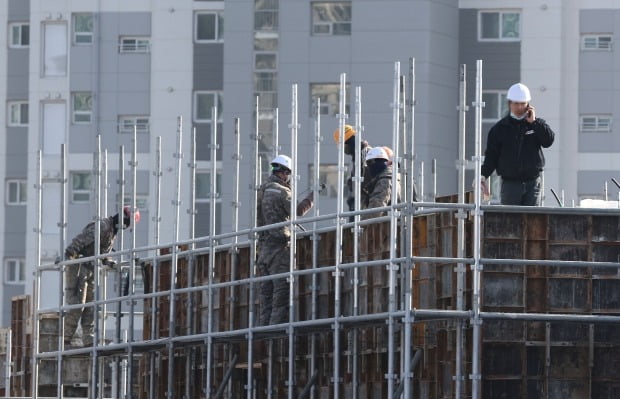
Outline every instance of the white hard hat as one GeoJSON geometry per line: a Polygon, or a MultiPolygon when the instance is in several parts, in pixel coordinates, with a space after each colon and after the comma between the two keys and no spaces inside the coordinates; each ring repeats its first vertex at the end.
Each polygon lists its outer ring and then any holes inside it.
{"type": "Polygon", "coordinates": [[[507,94],[507,99],[511,101],[518,102],[527,102],[531,101],[530,91],[528,87],[521,83],[516,83],[509,88],[507,94]]]}
{"type": "Polygon", "coordinates": [[[366,161],[374,159],[380,159],[389,160],[390,158],[384,147],[375,147],[371,149],[367,153],[366,157],[366,161]]]}
{"type": "Polygon", "coordinates": [[[292,170],[292,162],[291,158],[285,155],[278,155],[271,161],[271,165],[280,165],[288,169],[289,171],[292,170]]]}

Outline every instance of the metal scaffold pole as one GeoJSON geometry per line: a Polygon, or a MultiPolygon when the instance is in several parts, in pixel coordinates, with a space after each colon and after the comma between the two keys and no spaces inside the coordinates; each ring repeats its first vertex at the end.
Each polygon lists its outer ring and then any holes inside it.
{"type": "MultiPolygon", "coordinates": [[[[361,184],[363,180],[363,176],[361,176],[361,163],[366,161],[362,158],[361,145],[363,128],[361,114],[362,110],[361,105],[361,87],[357,86],[355,90],[355,129],[357,137],[355,140],[355,151],[354,155],[355,159],[354,184],[354,208],[357,213],[361,208],[361,184]]],[[[357,399],[359,394],[359,356],[358,328],[353,329],[353,346],[352,351],[353,355],[352,374],[352,387],[353,399],[357,399]]],[[[355,264],[359,261],[359,243],[361,236],[360,215],[356,213],[354,217],[353,237],[353,260],[355,264]]],[[[353,269],[353,316],[359,315],[359,270],[357,267],[353,269]]],[[[341,137],[344,137],[342,130],[341,137]]]]}
{"type": "MultiPolygon", "coordinates": [[[[210,204],[209,208],[210,212],[209,253],[208,278],[208,312],[207,331],[209,335],[213,332],[213,299],[214,295],[212,286],[215,269],[216,223],[216,202],[218,194],[217,189],[217,151],[218,147],[217,140],[217,106],[212,107],[212,115],[214,122],[211,126],[211,142],[210,146],[211,158],[211,173],[210,178],[211,182],[210,199],[210,204]]],[[[211,394],[211,390],[213,346],[212,336],[208,335],[207,340],[207,377],[206,381],[207,393],[208,398],[211,394]]]]}
{"type": "MultiPolygon", "coordinates": [[[[235,166],[235,172],[233,200],[231,204],[233,208],[232,217],[232,225],[233,231],[239,231],[239,212],[240,208],[239,191],[240,167],[241,156],[240,141],[240,118],[234,118],[235,152],[232,156],[235,166]]],[[[236,234],[233,238],[233,245],[230,250],[231,258],[231,266],[230,281],[235,281],[237,278],[237,271],[239,267],[239,251],[237,247],[239,238],[236,234]]],[[[237,301],[235,286],[231,286],[229,293],[229,315],[233,316],[235,309],[235,305],[237,301]]],[[[227,398],[232,398],[232,382],[230,379],[227,385],[227,398]]],[[[229,323],[229,330],[235,330],[234,318],[230,316],[229,323]]],[[[235,353],[231,350],[229,354],[229,364],[232,364],[235,353]]]]}
{"type": "Polygon", "coordinates": [[[341,215],[343,211],[344,183],[344,141],[345,123],[348,116],[346,114],[346,74],[342,73],[340,77],[339,102],[339,112],[338,116],[339,124],[338,159],[338,180],[336,222],[335,264],[334,279],[334,322],[333,327],[334,331],[333,356],[333,373],[334,399],[339,399],[340,395],[340,357],[341,353],[340,344],[340,325],[339,316],[341,316],[341,273],[340,265],[342,262],[342,226],[341,215]]]}
{"type": "MultiPolygon", "coordinates": [[[[191,241],[189,247],[192,252],[195,248],[195,230],[196,208],[196,127],[193,127],[190,142],[190,160],[187,165],[189,169],[189,207],[187,210],[189,217],[189,237],[191,241]]],[[[186,352],[185,397],[192,397],[193,383],[192,363],[195,351],[194,347],[190,347],[186,352]]],[[[195,333],[194,326],[194,294],[188,294],[188,304],[186,312],[187,318],[186,334],[190,335],[195,333]]],[[[196,257],[193,252],[189,258],[189,262],[187,270],[187,287],[193,287],[194,272],[196,261],[196,257]]]]}
{"type": "MultiPolygon", "coordinates": [[[[249,273],[250,277],[248,300],[248,321],[249,331],[247,336],[248,342],[248,358],[247,383],[246,387],[247,399],[253,399],[253,377],[251,364],[253,364],[253,338],[254,316],[255,311],[254,306],[254,284],[253,280],[256,274],[257,234],[255,230],[257,226],[257,199],[260,180],[260,174],[259,141],[260,137],[259,132],[259,98],[257,95],[255,105],[255,119],[254,134],[250,137],[254,141],[253,152],[254,172],[252,183],[250,186],[252,193],[251,223],[250,242],[250,269],[249,273]]],[[[267,391],[267,397],[271,398],[271,387],[268,382],[267,391]]]]}
{"type": "MultiPolygon", "coordinates": [[[[321,130],[321,116],[320,111],[321,101],[317,96],[316,109],[314,151],[314,158],[313,162],[314,166],[313,172],[314,188],[314,216],[320,216],[320,162],[321,130]]],[[[313,270],[318,269],[318,242],[320,238],[316,231],[318,222],[314,221],[312,225],[313,230],[312,241],[312,266],[313,270]]],[[[316,273],[312,273],[312,288],[311,319],[315,320],[317,316],[317,293],[318,286],[316,273]]],[[[316,334],[312,334],[311,339],[310,373],[313,373],[317,368],[316,345],[316,334]]],[[[314,399],[316,395],[316,389],[313,384],[310,391],[310,398],[314,399]]]]}
{"type": "MultiPolygon", "coordinates": [[[[466,65],[462,64],[460,68],[459,81],[459,104],[457,108],[459,115],[459,150],[458,173],[458,201],[461,205],[465,203],[465,183],[466,149],[465,145],[466,141],[466,113],[468,110],[466,103],[466,65]]],[[[456,343],[455,386],[455,399],[460,399],[462,394],[463,368],[463,358],[464,328],[462,320],[457,320],[456,343]]],[[[467,216],[465,209],[459,209],[457,215],[458,220],[457,233],[457,257],[461,258],[465,258],[465,221],[467,216]]],[[[456,269],[457,275],[457,310],[464,310],[464,296],[465,263],[459,262],[456,269]]]]}
{"type": "MultiPolygon", "coordinates": [[[[406,229],[405,240],[405,256],[407,260],[405,264],[404,282],[403,286],[404,292],[403,300],[404,304],[403,309],[406,313],[404,319],[404,346],[402,351],[403,363],[403,370],[401,373],[401,384],[404,384],[403,390],[404,394],[404,398],[412,398],[412,373],[411,366],[412,332],[413,318],[411,312],[413,310],[412,297],[412,273],[413,263],[411,259],[413,255],[413,219],[415,212],[415,208],[413,205],[415,199],[414,160],[414,145],[415,73],[415,59],[409,58],[409,83],[410,97],[409,104],[403,99],[402,104],[410,106],[402,111],[409,114],[409,119],[410,135],[409,140],[403,142],[404,147],[403,149],[406,154],[404,157],[406,194],[405,199],[407,203],[406,229]]],[[[406,126],[402,128],[406,130],[406,126]]],[[[403,137],[407,137],[406,133],[403,137]]]]}
{"type": "MultiPolygon", "coordinates": [[[[103,149],[102,168],[102,201],[102,208],[101,217],[107,217],[107,208],[108,186],[108,154],[107,149],[103,149]]],[[[100,279],[104,298],[107,298],[107,271],[100,267],[100,279]]],[[[107,312],[107,305],[103,304],[101,313],[102,315],[102,340],[105,339],[107,312]]],[[[99,380],[103,380],[103,375],[101,375],[99,380]]],[[[103,394],[100,388],[100,396],[104,395],[103,394]]]]}
{"type": "MultiPolygon", "coordinates": [[[[151,219],[154,223],[154,245],[158,246],[160,242],[161,202],[161,180],[162,176],[161,147],[161,136],[157,136],[156,141],[156,162],[154,174],[155,178],[156,193],[155,198],[155,216],[151,219]]],[[[156,397],[155,390],[155,381],[156,377],[155,372],[156,359],[159,353],[153,350],[150,354],[149,393],[149,399],[153,399],[156,397]]],[[[158,297],[151,297],[151,312],[150,339],[157,339],[157,331],[158,297]]],[[[158,284],[158,257],[154,256],[151,281],[152,292],[156,292],[158,284]]]]}
{"type": "Polygon", "coordinates": [[[425,202],[425,198],[424,189],[425,191],[424,182],[424,162],[422,159],[419,163],[419,182],[420,200],[421,202],[425,202]]]}
{"type": "MultiPolygon", "coordinates": [[[[100,344],[100,325],[99,306],[96,301],[101,300],[100,279],[100,272],[101,260],[98,256],[100,255],[100,245],[96,245],[101,242],[101,151],[101,135],[96,135],[96,150],[93,157],[93,174],[95,177],[95,225],[94,238],[93,253],[97,258],[93,261],[94,271],[93,269],[94,281],[94,303],[85,306],[93,306],[94,318],[94,337],[92,345],[95,347],[100,344]]],[[[97,390],[99,383],[99,358],[97,350],[93,348],[91,352],[91,377],[89,393],[89,398],[97,398],[97,390]]],[[[84,334],[83,339],[86,339],[84,334]]]]}
{"type": "Polygon", "coordinates": [[[173,226],[173,238],[170,281],[169,310],[168,343],[168,378],[167,397],[170,398],[174,397],[174,344],[171,339],[175,334],[175,329],[176,325],[175,320],[176,313],[175,300],[175,294],[177,283],[178,255],[178,245],[180,217],[181,193],[181,169],[183,153],[182,152],[182,118],[180,115],[177,120],[177,153],[175,154],[176,162],[175,199],[171,201],[175,208],[173,226]]]}
{"type": "MultiPolygon", "coordinates": [[[[66,218],[66,205],[67,183],[67,157],[65,144],[63,142],[60,149],[60,158],[61,164],[59,181],[60,185],[60,220],[58,224],[59,230],[59,258],[64,260],[64,251],[66,244],[66,229],[67,225],[66,218]]],[[[62,351],[64,351],[64,311],[60,311],[58,329],[59,333],[58,340],[58,348],[60,349],[57,358],[57,398],[64,398],[62,375],[63,365],[63,360],[62,351]]],[[[66,267],[63,263],[60,268],[59,289],[59,303],[61,306],[66,304],[64,298],[64,278],[66,267]]]]}
{"type": "MultiPolygon", "coordinates": [[[[123,215],[125,188],[125,147],[120,145],[119,152],[118,189],[118,195],[117,214],[123,215]]],[[[121,364],[121,356],[115,356],[114,369],[113,390],[117,397],[124,397],[127,387],[121,383],[122,379],[121,364]]],[[[115,327],[115,336],[114,343],[121,343],[121,328],[122,302],[120,301],[116,304],[115,327]]],[[[123,277],[122,279],[121,267],[116,274],[116,287],[118,290],[118,297],[123,296],[122,287],[123,277]]],[[[124,229],[120,228],[118,231],[119,249],[122,252],[124,248],[124,229]]],[[[122,265],[122,255],[118,263],[122,265]]]]}
{"type": "Polygon", "coordinates": [[[474,261],[473,270],[473,292],[472,303],[473,317],[471,321],[473,325],[473,334],[472,373],[470,377],[472,380],[472,399],[479,399],[481,395],[480,345],[481,337],[481,328],[482,320],[480,317],[481,306],[480,289],[482,265],[480,261],[481,255],[481,224],[482,220],[481,201],[481,155],[482,109],[485,105],[482,101],[482,60],[477,60],[476,65],[476,77],[475,100],[473,104],[475,111],[475,179],[474,193],[475,201],[474,218],[473,257],[474,261]]]}
{"type": "Polygon", "coordinates": [[[274,131],[273,144],[273,156],[274,158],[278,155],[280,151],[279,138],[279,108],[275,108],[274,119],[274,123],[273,127],[274,131]]]}
{"type": "MultiPolygon", "coordinates": [[[[134,296],[136,292],[136,251],[136,235],[135,214],[137,207],[137,168],[138,164],[137,157],[137,126],[134,125],[132,140],[131,172],[132,176],[131,219],[131,249],[129,261],[130,268],[129,279],[129,294],[130,298],[129,303],[130,308],[129,313],[129,327],[128,338],[130,343],[134,343],[135,303],[134,296]]],[[[133,384],[134,376],[133,369],[134,365],[133,352],[133,344],[128,347],[128,369],[127,374],[128,388],[129,392],[134,392],[133,384]]],[[[122,198],[120,202],[125,202],[122,198]]]]}
{"type": "Polygon", "coordinates": [[[294,330],[291,323],[294,322],[296,297],[295,294],[295,278],[293,274],[296,268],[296,242],[297,236],[296,232],[297,206],[297,194],[299,178],[298,174],[297,149],[297,136],[299,127],[298,120],[298,99],[297,84],[293,84],[291,92],[291,156],[292,160],[291,171],[291,178],[290,229],[289,276],[289,324],[287,328],[288,336],[288,398],[293,399],[295,390],[294,371],[294,330]]]}
{"type": "Polygon", "coordinates": [[[388,379],[388,399],[392,399],[394,395],[394,390],[396,375],[394,370],[395,354],[396,347],[395,342],[395,327],[396,321],[393,314],[397,308],[396,283],[396,274],[399,268],[399,264],[392,262],[396,258],[397,236],[397,211],[393,206],[397,203],[398,193],[398,171],[400,100],[400,63],[396,62],[394,67],[393,114],[393,124],[392,147],[394,156],[392,166],[392,182],[390,202],[392,207],[390,211],[390,235],[389,240],[390,244],[389,253],[390,260],[389,267],[389,289],[388,300],[389,304],[388,331],[388,361],[386,378],[388,379]]]}
{"type": "Polygon", "coordinates": [[[35,267],[33,302],[35,307],[33,313],[33,352],[32,350],[33,361],[32,390],[33,398],[38,398],[38,391],[39,371],[40,365],[37,356],[39,352],[39,320],[41,277],[40,265],[41,253],[42,215],[42,150],[37,150],[37,183],[35,184],[36,194],[36,225],[34,229],[35,233],[35,255],[34,253],[35,267]]]}

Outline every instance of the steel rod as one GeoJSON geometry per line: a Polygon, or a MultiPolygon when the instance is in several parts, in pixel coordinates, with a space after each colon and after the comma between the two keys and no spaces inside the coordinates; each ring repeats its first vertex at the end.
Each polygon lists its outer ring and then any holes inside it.
{"type": "MultiPolygon", "coordinates": [[[[100,283],[99,279],[100,275],[101,259],[97,257],[100,255],[101,229],[101,137],[98,133],[96,137],[96,149],[93,158],[93,174],[95,177],[94,181],[95,207],[95,225],[93,249],[94,256],[96,256],[95,261],[91,263],[93,267],[94,291],[94,296],[95,302],[91,304],[90,301],[83,306],[93,306],[94,334],[93,340],[90,346],[96,346],[100,344],[100,331],[99,306],[97,301],[101,299],[100,283]]],[[[97,351],[92,351],[91,356],[91,375],[90,386],[88,396],[93,399],[97,397],[97,390],[99,382],[99,373],[98,371],[99,359],[97,351]]],[[[88,287],[82,287],[86,292],[86,297],[88,301],[88,287]]],[[[84,331],[82,340],[87,339],[84,331]]]]}
{"type": "MultiPolygon", "coordinates": [[[[64,252],[66,244],[67,218],[67,211],[66,207],[67,199],[67,159],[66,146],[63,142],[60,149],[60,176],[59,180],[60,184],[60,222],[58,223],[59,229],[59,258],[64,260],[64,252]]],[[[57,398],[64,398],[63,380],[62,377],[63,359],[60,353],[57,359],[57,398]]],[[[62,312],[58,312],[59,316],[59,321],[58,330],[59,334],[58,339],[58,347],[61,352],[64,350],[64,328],[65,314],[62,312]]],[[[66,267],[61,265],[61,271],[59,281],[59,303],[61,306],[66,303],[64,294],[65,284],[66,267]]],[[[6,385],[8,388],[10,385],[6,385]]]]}
{"type": "MultiPolygon", "coordinates": [[[[353,180],[354,186],[354,208],[357,213],[361,208],[361,185],[363,181],[363,177],[361,174],[361,164],[366,161],[362,157],[361,143],[363,135],[363,131],[361,115],[362,110],[361,105],[361,87],[357,86],[355,93],[355,125],[356,135],[355,142],[354,163],[355,168],[353,180]]],[[[359,386],[358,341],[358,329],[353,329],[353,346],[352,351],[353,355],[352,380],[352,393],[353,399],[357,399],[359,395],[359,386]]],[[[360,220],[360,214],[354,215],[353,238],[353,263],[359,262],[359,243],[361,235],[360,220]]],[[[357,267],[353,269],[353,315],[359,314],[359,270],[357,267]]],[[[344,132],[340,134],[344,137],[344,132]]]]}
{"type": "Polygon", "coordinates": [[[42,150],[37,150],[37,168],[36,183],[35,187],[36,191],[36,209],[35,248],[34,259],[36,267],[35,272],[33,296],[33,302],[35,311],[33,313],[33,349],[32,353],[33,359],[33,366],[32,385],[31,389],[34,399],[38,398],[39,364],[38,356],[39,352],[39,312],[40,306],[41,272],[39,268],[41,264],[42,206],[42,161],[42,150]]]}
{"type": "MultiPolygon", "coordinates": [[[[320,97],[317,97],[316,102],[315,138],[314,143],[314,167],[313,171],[314,175],[314,216],[320,216],[320,151],[322,138],[321,135],[321,102],[320,97]]],[[[319,242],[320,236],[316,233],[317,227],[317,220],[312,223],[312,269],[315,270],[319,267],[318,262],[319,242]]],[[[317,279],[317,275],[313,272],[311,287],[312,287],[311,296],[311,319],[317,319],[317,292],[318,288],[317,279]]],[[[310,360],[310,370],[316,369],[317,360],[316,349],[316,334],[311,335],[310,349],[311,353],[310,360]]],[[[313,386],[310,393],[310,397],[313,398],[316,396],[316,390],[313,386]]]]}
{"type": "MultiPolygon", "coordinates": [[[[119,216],[123,214],[125,190],[125,150],[124,146],[120,146],[119,151],[118,189],[118,195],[117,212],[119,216]]],[[[122,269],[120,266],[122,264],[124,252],[124,229],[120,228],[118,232],[119,263],[119,268],[116,274],[116,287],[118,291],[118,298],[125,296],[122,290],[123,280],[122,269]]],[[[116,355],[114,362],[115,366],[114,370],[117,384],[115,388],[116,397],[124,396],[127,387],[121,384],[122,378],[122,374],[124,370],[121,366],[121,358],[116,355]]],[[[115,327],[115,343],[121,343],[121,327],[122,305],[122,301],[119,300],[116,304],[115,327]]]]}

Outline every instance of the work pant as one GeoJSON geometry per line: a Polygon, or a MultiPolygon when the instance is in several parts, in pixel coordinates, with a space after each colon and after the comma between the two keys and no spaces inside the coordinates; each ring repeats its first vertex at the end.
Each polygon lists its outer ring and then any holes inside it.
{"type": "MultiPolygon", "coordinates": [[[[286,277],[261,282],[259,296],[260,308],[259,325],[270,325],[283,323],[289,321],[289,286],[286,277]]],[[[275,244],[261,243],[259,246],[259,253],[257,263],[258,271],[260,276],[266,276],[288,272],[290,263],[290,248],[288,243],[279,243],[275,244]]]]}
{"type": "MultiPolygon", "coordinates": [[[[67,305],[82,304],[94,301],[94,278],[93,265],[90,263],[84,263],[79,265],[77,264],[67,266],[65,273],[65,300],[67,305]]],[[[94,307],[91,306],[68,310],[64,319],[64,338],[66,343],[71,340],[77,328],[78,324],[81,320],[82,334],[83,345],[88,346],[92,345],[94,337],[94,307]]]]}
{"type": "Polygon", "coordinates": [[[540,205],[541,189],[541,178],[539,177],[525,181],[519,181],[502,179],[501,192],[501,205],[513,205],[536,206],[540,205]]]}

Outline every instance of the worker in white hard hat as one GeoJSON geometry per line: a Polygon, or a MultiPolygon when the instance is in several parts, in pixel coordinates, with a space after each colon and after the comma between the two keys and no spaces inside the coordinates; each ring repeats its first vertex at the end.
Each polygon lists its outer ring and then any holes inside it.
{"type": "Polygon", "coordinates": [[[541,148],[549,148],[554,142],[555,133],[543,119],[536,116],[535,108],[530,104],[531,96],[529,88],[521,83],[517,83],[508,88],[507,99],[510,112],[493,126],[490,130],[488,136],[484,162],[481,168],[483,192],[487,197],[489,193],[487,179],[495,170],[501,178],[501,204],[506,205],[520,205],[535,206],[540,204],[541,174],[545,165],[545,159],[541,148]]]}
{"type": "MultiPolygon", "coordinates": [[[[385,147],[374,147],[367,152],[366,159],[366,166],[368,171],[369,181],[364,184],[367,192],[364,203],[362,203],[362,209],[366,209],[384,207],[392,204],[392,168],[389,154],[385,147]]],[[[377,213],[375,214],[367,214],[362,217],[365,219],[379,217],[386,213],[377,213]]],[[[396,193],[400,193],[400,188],[398,178],[397,181],[396,193]]],[[[396,197],[396,202],[399,200],[396,197]]]]}
{"type": "MultiPolygon", "coordinates": [[[[258,191],[257,208],[257,223],[259,227],[282,222],[290,220],[291,198],[291,188],[290,184],[292,159],[285,155],[278,155],[271,162],[272,173],[266,182],[262,184],[258,191]]],[[[284,225],[264,231],[259,233],[257,266],[260,275],[265,276],[289,272],[290,230],[289,225],[284,225]]],[[[285,278],[261,282],[260,290],[260,314],[259,321],[260,325],[280,324],[288,321],[289,309],[288,311],[289,286],[285,278]]],[[[297,216],[302,216],[308,212],[313,205],[313,190],[297,205],[297,216]]]]}
{"type": "MultiPolygon", "coordinates": [[[[366,193],[364,187],[368,179],[365,161],[368,151],[372,148],[366,140],[362,140],[360,143],[360,153],[358,157],[356,154],[356,130],[350,125],[344,125],[344,154],[351,156],[352,161],[350,177],[347,180],[347,185],[349,192],[347,199],[347,203],[350,211],[355,210],[355,204],[353,179],[355,176],[355,165],[356,159],[361,160],[360,169],[360,175],[363,177],[360,203],[364,203],[366,200],[366,193]]],[[[341,136],[339,127],[333,133],[333,137],[336,145],[339,145],[341,136]]]]}

